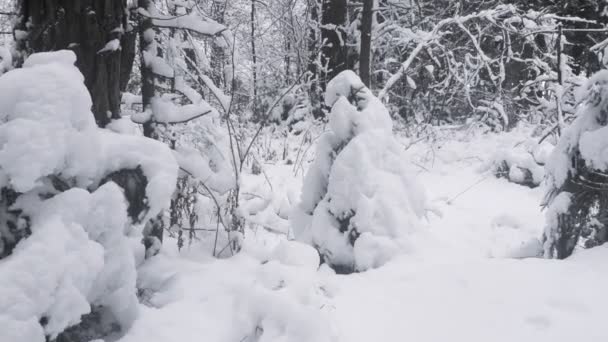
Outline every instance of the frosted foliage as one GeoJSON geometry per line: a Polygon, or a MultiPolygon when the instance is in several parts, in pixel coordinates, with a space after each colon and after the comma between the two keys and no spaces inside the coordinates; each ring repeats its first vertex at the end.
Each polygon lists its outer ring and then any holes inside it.
{"type": "Polygon", "coordinates": [[[329,118],[331,132],[326,132],[317,145],[317,155],[305,178],[300,203],[292,215],[295,238],[312,244],[318,248],[325,261],[332,265],[360,270],[381,266],[398,252],[405,237],[419,226],[419,217],[423,216],[425,200],[423,191],[410,180],[410,171],[405,163],[401,145],[392,136],[392,123],[387,109],[362,83],[352,71],[344,71],[328,84],[326,103],[333,105],[329,118]]]}
{"type": "Polygon", "coordinates": [[[10,71],[0,77],[0,156],[0,187],[12,189],[19,194],[11,209],[19,210],[27,219],[31,235],[18,242],[11,254],[0,260],[0,332],[12,342],[44,342],[46,335],[52,339],[68,327],[80,322],[81,316],[90,312],[92,305],[106,307],[124,330],[131,325],[137,314],[135,251],[128,234],[139,240],[127,215],[127,205],[122,189],[112,182],[99,186],[100,181],[111,172],[140,166],[147,179],[148,217],[155,215],[168,205],[176,181],[177,165],[169,149],[161,143],[142,137],[122,135],[96,127],[90,110],[91,99],[83,83],[83,77],[73,64],[76,57],[72,51],[61,51],[50,53],[34,54],[25,61],[23,68],[10,71]],[[51,181],[52,177],[61,179],[70,189],[60,192],[51,181]]]}
{"type": "Polygon", "coordinates": [[[207,115],[201,117],[184,129],[183,134],[184,138],[180,142],[181,146],[176,148],[173,152],[175,157],[179,164],[180,168],[194,177],[203,182],[210,189],[220,194],[224,194],[236,186],[234,170],[230,157],[229,147],[230,145],[228,132],[222,124],[220,115],[214,110],[207,115]]]}

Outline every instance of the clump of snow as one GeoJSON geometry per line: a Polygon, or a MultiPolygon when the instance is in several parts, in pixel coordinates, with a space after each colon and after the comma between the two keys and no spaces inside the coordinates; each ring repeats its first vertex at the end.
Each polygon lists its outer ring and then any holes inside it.
{"type": "Polygon", "coordinates": [[[408,234],[419,228],[419,218],[424,214],[425,198],[421,188],[410,180],[410,171],[403,159],[402,148],[392,135],[392,123],[388,111],[352,71],[345,71],[332,80],[327,86],[326,103],[332,107],[329,119],[330,130],[319,139],[316,157],[305,178],[300,203],[291,215],[295,238],[317,247],[324,261],[333,266],[349,270],[364,270],[382,265],[400,250],[399,245],[408,234]]]}
{"type": "Polygon", "coordinates": [[[314,270],[318,269],[319,263],[319,255],[317,251],[309,245],[294,241],[283,240],[274,248],[271,258],[280,262],[286,265],[299,266],[314,270]]]}
{"type": "Polygon", "coordinates": [[[13,59],[10,50],[2,46],[0,46],[0,75],[12,69],[13,68],[12,63],[13,59]]]}
{"type": "Polygon", "coordinates": [[[127,215],[127,204],[122,190],[115,183],[98,184],[109,174],[115,171],[140,167],[147,179],[146,196],[149,209],[140,220],[145,221],[168,206],[177,178],[177,165],[169,149],[163,144],[143,137],[122,135],[96,127],[91,110],[91,99],[83,83],[83,76],[73,64],[77,57],[69,50],[49,53],[34,54],[25,61],[23,68],[10,71],[0,77],[0,186],[17,192],[18,196],[12,207],[28,225],[31,235],[21,240],[10,255],[0,262],[1,287],[5,292],[0,300],[0,330],[19,341],[36,342],[45,340],[45,335],[52,339],[67,328],[80,322],[81,316],[90,312],[92,304],[108,309],[123,329],[127,329],[137,316],[137,300],[135,296],[135,255],[129,235],[138,238],[127,215]],[[17,332],[27,328],[30,334],[17,332]]]}
{"type": "Polygon", "coordinates": [[[120,40],[118,39],[113,39],[109,41],[108,41],[103,48],[98,51],[97,53],[100,54],[107,52],[111,52],[116,51],[121,49],[120,42],[120,40]]]}
{"type": "Polygon", "coordinates": [[[545,177],[545,172],[544,165],[553,146],[545,141],[540,145],[532,139],[529,139],[512,147],[499,149],[494,155],[488,168],[492,170],[497,177],[504,177],[515,183],[532,187],[539,186],[545,177]]]}

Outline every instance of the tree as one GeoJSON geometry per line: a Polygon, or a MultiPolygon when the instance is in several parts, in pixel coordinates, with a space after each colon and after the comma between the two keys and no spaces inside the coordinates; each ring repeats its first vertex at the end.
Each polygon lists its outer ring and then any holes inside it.
{"type": "Polygon", "coordinates": [[[543,204],[548,207],[546,224],[543,236],[544,257],[562,259],[569,257],[578,248],[592,248],[608,241],[608,232],[606,228],[608,223],[608,197],[606,193],[608,186],[608,161],[604,153],[606,146],[605,139],[608,129],[608,71],[602,70],[591,77],[581,90],[582,102],[577,111],[576,119],[565,129],[547,163],[547,178],[549,187],[543,204]]]}
{"type": "Polygon", "coordinates": [[[20,0],[20,22],[16,29],[19,49],[23,57],[35,52],[55,51],[62,49],[70,49],[77,54],[77,66],[85,78],[85,84],[91,95],[93,102],[93,114],[98,125],[102,128],[112,120],[120,117],[121,88],[124,89],[130,74],[134,56],[134,38],[130,31],[128,4],[127,0],[50,0],[46,1],[32,0],[20,0]]]}
{"type": "Polygon", "coordinates": [[[347,69],[347,64],[348,56],[346,43],[347,39],[345,24],[347,20],[347,0],[321,0],[320,3],[316,0],[311,0],[309,6],[311,7],[310,16],[313,25],[311,33],[311,66],[309,67],[316,81],[311,87],[311,98],[314,117],[320,117],[324,115],[321,104],[323,102],[322,98],[322,94],[325,90],[328,82],[334,77],[342,71],[347,69]]]}
{"type": "Polygon", "coordinates": [[[371,87],[371,48],[373,16],[373,8],[374,0],[364,0],[363,7],[361,25],[361,39],[360,50],[359,69],[361,80],[367,87],[371,87]]]}
{"type": "Polygon", "coordinates": [[[401,239],[416,229],[418,219],[423,215],[425,199],[423,191],[409,179],[409,173],[403,161],[400,145],[392,136],[392,121],[386,108],[361,81],[353,71],[345,70],[329,82],[325,96],[326,105],[330,106],[329,129],[318,140],[316,157],[305,177],[300,202],[290,217],[296,239],[313,245],[319,252],[323,261],[340,273],[349,273],[380,266],[398,252],[401,239]]]}

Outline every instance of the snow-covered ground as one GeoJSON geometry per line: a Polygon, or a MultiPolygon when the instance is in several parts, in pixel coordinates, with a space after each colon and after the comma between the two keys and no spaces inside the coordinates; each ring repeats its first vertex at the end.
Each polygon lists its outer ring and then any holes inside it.
{"type": "MultiPolygon", "coordinates": [[[[249,194],[249,219],[259,223],[259,229],[248,233],[243,252],[234,257],[220,260],[210,258],[197,243],[179,253],[167,241],[162,253],[140,268],[139,287],[148,289],[143,296],[146,303],[132,329],[119,340],[123,342],[206,341],[228,342],[279,341],[351,341],[461,341],[465,342],[514,341],[556,342],[563,341],[608,341],[605,320],[608,315],[608,297],[603,295],[608,287],[605,263],[608,258],[608,246],[578,252],[571,258],[563,261],[535,258],[545,218],[539,207],[543,188],[531,189],[494,177],[488,164],[498,150],[521,144],[530,137],[530,131],[523,128],[507,134],[477,134],[456,130],[441,131],[434,142],[420,141],[412,144],[402,139],[407,158],[418,175],[418,181],[426,188],[429,206],[423,230],[412,235],[406,251],[380,268],[351,275],[336,275],[326,267],[317,268],[318,257],[310,247],[294,242],[286,242],[284,235],[267,232],[272,230],[290,233],[285,215],[298,199],[302,176],[295,150],[306,150],[299,136],[289,141],[290,156],[295,166],[282,161],[265,163],[261,175],[245,175],[244,192],[249,194]]],[[[273,146],[283,146],[288,140],[276,140],[273,146]]],[[[307,152],[303,169],[312,156],[307,152]]]]}

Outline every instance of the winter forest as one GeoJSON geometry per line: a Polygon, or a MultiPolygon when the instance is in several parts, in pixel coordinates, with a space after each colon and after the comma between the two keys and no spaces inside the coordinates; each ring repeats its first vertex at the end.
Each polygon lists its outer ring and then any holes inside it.
{"type": "Polygon", "coordinates": [[[608,0],[0,0],[0,342],[361,342],[384,341],[443,342],[606,342],[608,310],[608,181],[608,0]]]}

